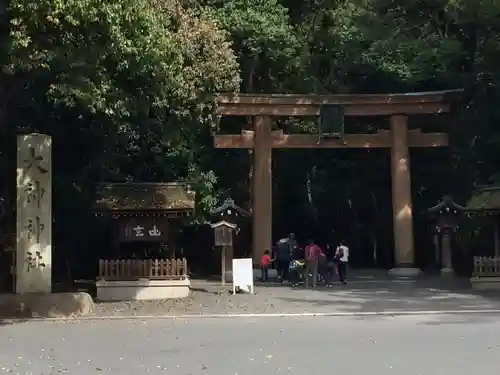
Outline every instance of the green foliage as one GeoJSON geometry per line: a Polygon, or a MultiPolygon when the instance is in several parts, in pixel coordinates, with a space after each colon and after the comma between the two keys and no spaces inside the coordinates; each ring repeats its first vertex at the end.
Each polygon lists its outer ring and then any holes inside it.
{"type": "Polygon", "coordinates": [[[239,58],[244,88],[246,92],[264,90],[285,90],[290,89],[291,77],[300,74],[305,52],[297,33],[289,21],[288,10],[281,5],[277,0],[239,0],[219,1],[209,1],[210,8],[222,27],[229,31],[239,58]]]}
{"type": "Polygon", "coordinates": [[[218,90],[232,90],[236,83],[234,59],[224,34],[218,31],[210,20],[196,19],[188,12],[163,9],[160,13],[149,0],[102,1],[96,0],[54,1],[50,0],[34,1],[14,0],[11,6],[11,33],[12,37],[10,71],[14,74],[25,74],[47,85],[47,97],[57,105],[84,108],[92,113],[99,113],[118,121],[135,117],[165,116],[157,113],[167,110],[178,117],[188,116],[203,121],[207,109],[205,105],[218,90]]]}

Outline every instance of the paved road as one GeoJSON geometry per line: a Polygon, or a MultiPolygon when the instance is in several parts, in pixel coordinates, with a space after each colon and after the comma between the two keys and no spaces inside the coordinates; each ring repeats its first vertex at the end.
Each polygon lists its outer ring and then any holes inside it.
{"type": "Polygon", "coordinates": [[[257,318],[208,318],[132,320],[101,320],[67,323],[53,322],[31,322],[0,326],[0,373],[27,374],[61,374],[80,375],[103,374],[135,375],[146,374],[203,375],[290,374],[310,375],[330,373],[384,375],[389,374],[422,375],[469,375],[474,373],[493,374],[500,368],[500,316],[476,315],[470,316],[413,316],[358,318],[341,317],[257,318]]]}

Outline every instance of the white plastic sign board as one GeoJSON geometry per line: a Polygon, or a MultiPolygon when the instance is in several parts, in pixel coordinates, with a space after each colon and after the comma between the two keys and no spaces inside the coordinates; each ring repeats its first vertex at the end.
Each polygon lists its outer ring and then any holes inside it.
{"type": "Polygon", "coordinates": [[[236,293],[238,290],[254,294],[254,289],[253,266],[253,258],[242,258],[240,259],[233,259],[232,263],[233,269],[232,268],[233,282],[233,293],[236,293]]]}

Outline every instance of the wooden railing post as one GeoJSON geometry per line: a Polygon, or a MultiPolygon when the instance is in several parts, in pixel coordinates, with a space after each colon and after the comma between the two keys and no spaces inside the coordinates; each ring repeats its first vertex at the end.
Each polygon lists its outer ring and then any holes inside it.
{"type": "Polygon", "coordinates": [[[99,259],[98,264],[97,279],[122,280],[142,278],[155,279],[170,279],[185,278],[188,273],[187,258],[180,258],[178,259],[155,259],[139,260],[135,259],[121,260],[109,260],[99,259]]]}

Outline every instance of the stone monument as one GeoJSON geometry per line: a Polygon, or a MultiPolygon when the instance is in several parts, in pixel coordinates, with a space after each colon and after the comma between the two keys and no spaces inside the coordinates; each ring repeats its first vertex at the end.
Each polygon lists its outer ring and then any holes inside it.
{"type": "Polygon", "coordinates": [[[65,317],[86,315],[93,311],[94,305],[91,296],[87,293],[52,293],[52,269],[51,265],[52,247],[52,190],[51,150],[52,140],[50,136],[42,134],[28,134],[18,136],[17,143],[17,223],[17,234],[15,294],[0,294],[0,324],[3,318],[16,318],[65,317]]]}
{"type": "Polygon", "coordinates": [[[51,293],[52,286],[51,273],[52,237],[52,220],[51,181],[52,177],[51,162],[51,154],[52,140],[50,136],[43,134],[29,134],[18,136],[17,145],[17,244],[16,271],[16,285],[15,290],[17,294],[37,293],[51,293]]]}

